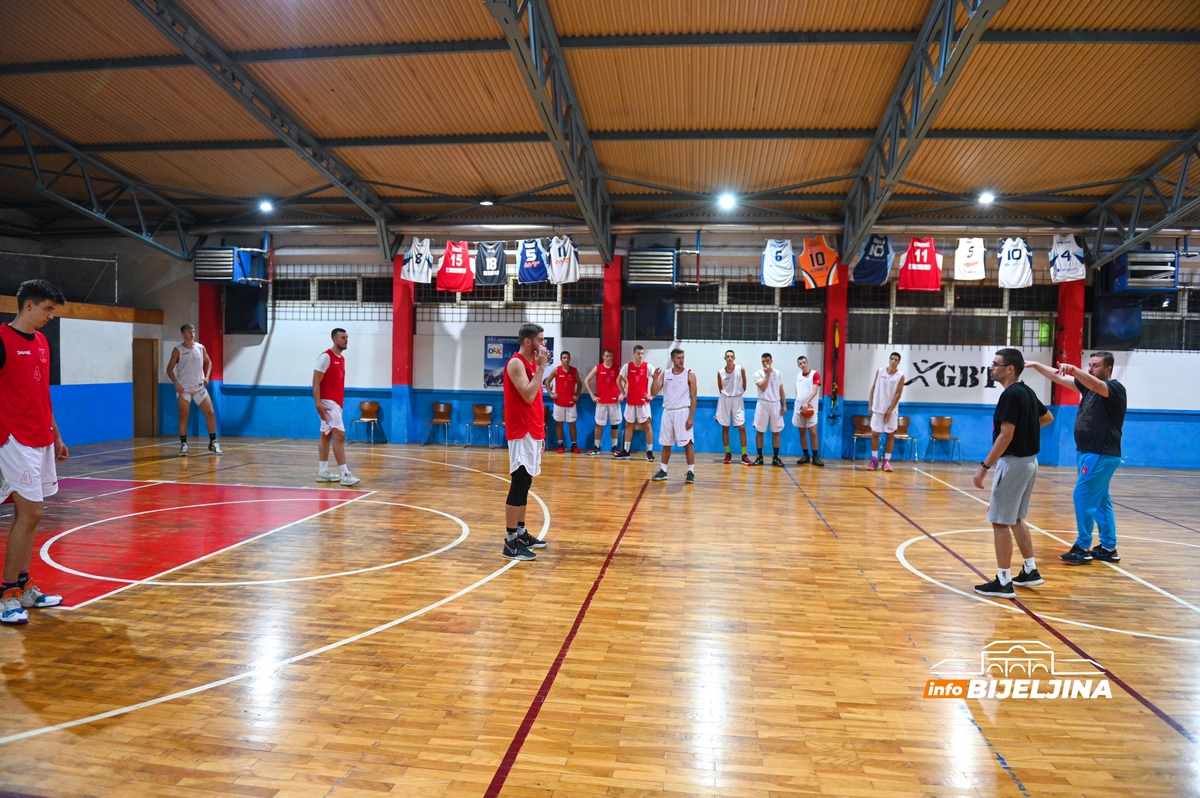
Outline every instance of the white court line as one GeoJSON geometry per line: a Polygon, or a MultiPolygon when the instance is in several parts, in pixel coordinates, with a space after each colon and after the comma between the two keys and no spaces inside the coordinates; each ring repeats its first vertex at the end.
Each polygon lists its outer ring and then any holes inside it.
{"type": "MultiPolygon", "coordinates": [[[[520,561],[513,560],[469,586],[455,593],[414,612],[361,633],[293,657],[219,680],[168,695],[87,717],[0,737],[1,745],[110,718],[212,689],[257,675],[269,675],[289,665],[356,642],[394,627],[434,610],[476,589],[512,568],[520,561]]],[[[547,504],[531,490],[528,494],[533,497],[542,509],[544,518],[540,538],[546,540],[551,519],[547,504]]],[[[451,466],[493,477],[503,482],[511,481],[499,475],[463,466],[451,466]]],[[[424,461],[444,465],[452,465],[433,461],[424,461]]],[[[398,457],[396,459],[418,459],[398,457]]]]}
{"type": "MultiPolygon", "coordinates": [[[[908,547],[917,542],[929,540],[923,534],[903,542],[896,550],[896,557],[907,570],[921,578],[948,591],[980,602],[989,604],[1016,613],[1023,611],[1011,603],[1001,603],[974,593],[970,593],[937,580],[915,568],[907,559],[905,553],[908,547]]],[[[1049,615],[1039,612],[1041,617],[1078,627],[1174,642],[1200,644],[1200,639],[1180,638],[1155,634],[1101,626],[1049,615]]],[[[973,532],[990,532],[991,528],[979,528],[947,531],[931,533],[934,537],[945,535],[973,532]]]]}
{"type": "Polygon", "coordinates": [[[175,444],[172,442],[165,442],[158,444],[152,444],[133,447],[127,447],[119,449],[100,451],[102,452],[93,452],[77,455],[71,455],[70,459],[79,459],[129,451],[133,451],[148,448],[171,446],[175,444]]]}
{"type": "MultiPolygon", "coordinates": [[[[139,580],[104,576],[76,570],[51,560],[47,560],[52,566],[62,571],[94,580],[125,583],[129,585],[157,585],[171,587],[213,587],[270,585],[320,580],[360,574],[399,566],[437,555],[457,546],[469,537],[469,527],[462,519],[439,510],[401,503],[355,499],[361,503],[388,505],[422,510],[443,516],[457,522],[461,528],[460,536],[453,542],[434,551],[406,559],[349,571],[300,577],[245,581],[201,582],[175,581],[156,581],[157,577],[139,580]]],[[[187,507],[174,507],[152,510],[103,520],[69,530],[56,536],[54,540],[64,537],[71,532],[108,521],[187,507]]],[[[195,507],[264,502],[303,501],[320,501],[320,499],[291,499],[278,499],[219,502],[195,507]]],[[[43,549],[48,550],[51,540],[43,549]]]]}
{"type": "MultiPolygon", "coordinates": [[[[119,490],[73,500],[66,503],[77,503],[90,500],[95,498],[99,498],[137,490],[144,488],[156,486],[160,482],[156,481],[151,481],[144,484],[119,490]]],[[[105,480],[108,481],[117,481],[115,480],[105,480]]]]}
{"type": "MultiPolygon", "coordinates": [[[[1103,564],[1158,593],[1167,598],[1200,614],[1200,608],[1136,575],[1110,562],[1104,561],[1098,561],[1103,564]]],[[[988,502],[917,467],[914,470],[966,496],[988,507],[988,502]]],[[[1066,546],[1071,546],[1069,542],[1033,524],[1026,520],[1026,525],[1066,546]]]]}

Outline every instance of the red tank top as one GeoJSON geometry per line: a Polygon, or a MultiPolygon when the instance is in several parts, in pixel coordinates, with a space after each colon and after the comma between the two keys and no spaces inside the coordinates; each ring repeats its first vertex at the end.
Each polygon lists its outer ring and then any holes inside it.
{"type": "Polygon", "coordinates": [[[903,264],[899,270],[897,288],[901,290],[936,291],[941,288],[941,268],[938,262],[938,256],[934,239],[913,237],[905,255],[903,264]]]}
{"type": "Polygon", "coordinates": [[[640,406],[648,403],[647,395],[649,390],[648,363],[644,362],[636,367],[632,361],[627,364],[626,378],[627,382],[627,405],[640,406]]]}
{"type": "Polygon", "coordinates": [[[442,291],[465,292],[473,292],[475,278],[471,263],[469,243],[465,241],[457,242],[447,241],[441,265],[437,273],[437,290],[442,291]]]}
{"type": "Polygon", "coordinates": [[[344,395],[345,373],[344,357],[336,354],[331,348],[325,352],[329,355],[330,363],[320,384],[320,395],[323,400],[331,400],[340,406],[344,405],[344,395]]]}
{"type": "Polygon", "coordinates": [[[11,435],[19,443],[28,447],[44,447],[54,444],[50,390],[50,349],[46,338],[41,332],[34,331],[32,341],[6,323],[0,325],[0,340],[5,350],[5,362],[0,371],[0,445],[6,443],[11,435]]]}
{"type": "MultiPolygon", "coordinates": [[[[529,435],[536,440],[545,440],[545,411],[539,394],[532,402],[527,402],[512,382],[508,373],[508,364],[506,364],[504,375],[504,408],[506,440],[519,440],[529,435]]],[[[528,378],[532,379],[536,371],[535,363],[525,360],[518,352],[512,359],[520,360],[528,378]]]]}
{"type": "Polygon", "coordinates": [[[566,370],[560,366],[555,371],[554,389],[557,396],[554,401],[557,406],[566,407],[574,406],[576,402],[577,369],[573,368],[566,370]]]}
{"type": "Polygon", "coordinates": [[[618,383],[619,369],[611,368],[600,364],[598,368],[596,380],[598,397],[601,404],[613,404],[619,402],[619,387],[618,383]]]}

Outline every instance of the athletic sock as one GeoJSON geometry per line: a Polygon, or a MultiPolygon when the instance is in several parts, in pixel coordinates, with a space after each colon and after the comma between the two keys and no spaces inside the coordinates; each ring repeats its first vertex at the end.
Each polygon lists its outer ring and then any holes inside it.
{"type": "Polygon", "coordinates": [[[28,572],[20,572],[18,579],[18,585],[23,591],[30,580],[28,572]]]}
{"type": "Polygon", "coordinates": [[[187,436],[185,435],[180,435],[180,440],[182,444],[186,444],[187,442],[187,436]]]}
{"type": "Polygon", "coordinates": [[[1025,573],[1029,573],[1036,570],[1035,558],[1025,558],[1023,562],[1023,568],[1025,573]]]}
{"type": "Polygon", "coordinates": [[[6,594],[8,590],[14,589],[23,590],[23,589],[18,581],[9,582],[5,580],[2,584],[2,589],[6,594]]]}
{"type": "Polygon", "coordinates": [[[763,449],[760,447],[757,448],[758,456],[760,457],[764,456],[763,455],[763,449]]]}
{"type": "Polygon", "coordinates": [[[815,445],[812,448],[812,457],[816,458],[818,455],[818,449],[815,445]]]}
{"type": "Polygon", "coordinates": [[[688,473],[694,473],[694,464],[689,464],[688,467],[688,473]]]}
{"type": "Polygon", "coordinates": [[[350,471],[347,464],[342,464],[339,466],[340,474],[343,476],[349,475],[350,471]]]}
{"type": "Polygon", "coordinates": [[[805,457],[810,457],[810,453],[808,449],[806,448],[802,450],[805,457]]]}
{"type": "Polygon", "coordinates": [[[519,521],[517,525],[518,534],[521,534],[527,532],[526,525],[526,521],[519,521]]]}
{"type": "Polygon", "coordinates": [[[664,462],[660,464],[660,468],[664,473],[668,471],[668,464],[664,462]]]}
{"type": "Polygon", "coordinates": [[[216,433],[209,433],[210,443],[210,444],[216,441],[217,436],[216,433]]]}
{"type": "Polygon", "coordinates": [[[741,448],[741,452],[743,456],[747,454],[747,449],[746,445],[742,445],[741,448]]]}
{"type": "Polygon", "coordinates": [[[727,443],[724,447],[724,451],[726,454],[730,454],[730,447],[727,443]]]}
{"type": "Polygon", "coordinates": [[[510,543],[517,539],[519,532],[517,528],[506,528],[506,542],[510,543]]]}
{"type": "Polygon", "coordinates": [[[998,579],[1001,585],[1007,585],[1012,581],[1011,576],[1011,568],[1004,568],[1002,569],[998,569],[998,579]]]}
{"type": "Polygon", "coordinates": [[[322,474],[328,472],[328,461],[319,461],[319,465],[318,472],[322,474]]]}

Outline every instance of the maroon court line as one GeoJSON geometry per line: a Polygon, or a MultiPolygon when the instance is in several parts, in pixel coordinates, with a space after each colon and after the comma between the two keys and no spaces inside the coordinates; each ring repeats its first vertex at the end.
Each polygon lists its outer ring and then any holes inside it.
{"type": "MultiPolygon", "coordinates": [[[[1080,656],[1092,662],[1103,673],[1136,700],[1191,742],[1200,745],[1200,740],[1193,733],[1123,680],[1096,660],[1019,600],[1011,599],[1013,603],[1032,619],[1080,656]]],[[[910,524],[981,578],[986,580],[986,576],[974,566],[936,536],[931,534],[871,488],[866,486],[865,489],[910,524]]]]}
{"type": "Polygon", "coordinates": [[[532,702],[485,794],[485,798],[494,798],[499,795],[526,739],[537,718],[595,595],[649,484],[646,480],[634,501],[622,527],[578,612],[575,620],[556,657],[532,702]]]}

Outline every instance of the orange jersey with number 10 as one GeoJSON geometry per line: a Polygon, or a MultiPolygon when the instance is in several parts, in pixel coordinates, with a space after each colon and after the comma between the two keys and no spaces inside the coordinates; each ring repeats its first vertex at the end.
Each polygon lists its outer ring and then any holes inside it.
{"type": "Polygon", "coordinates": [[[803,248],[797,259],[797,270],[803,278],[806,289],[826,287],[838,282],[838,255],[827,243],[823,235],[815,238],[805,238],[803,248]]]}

